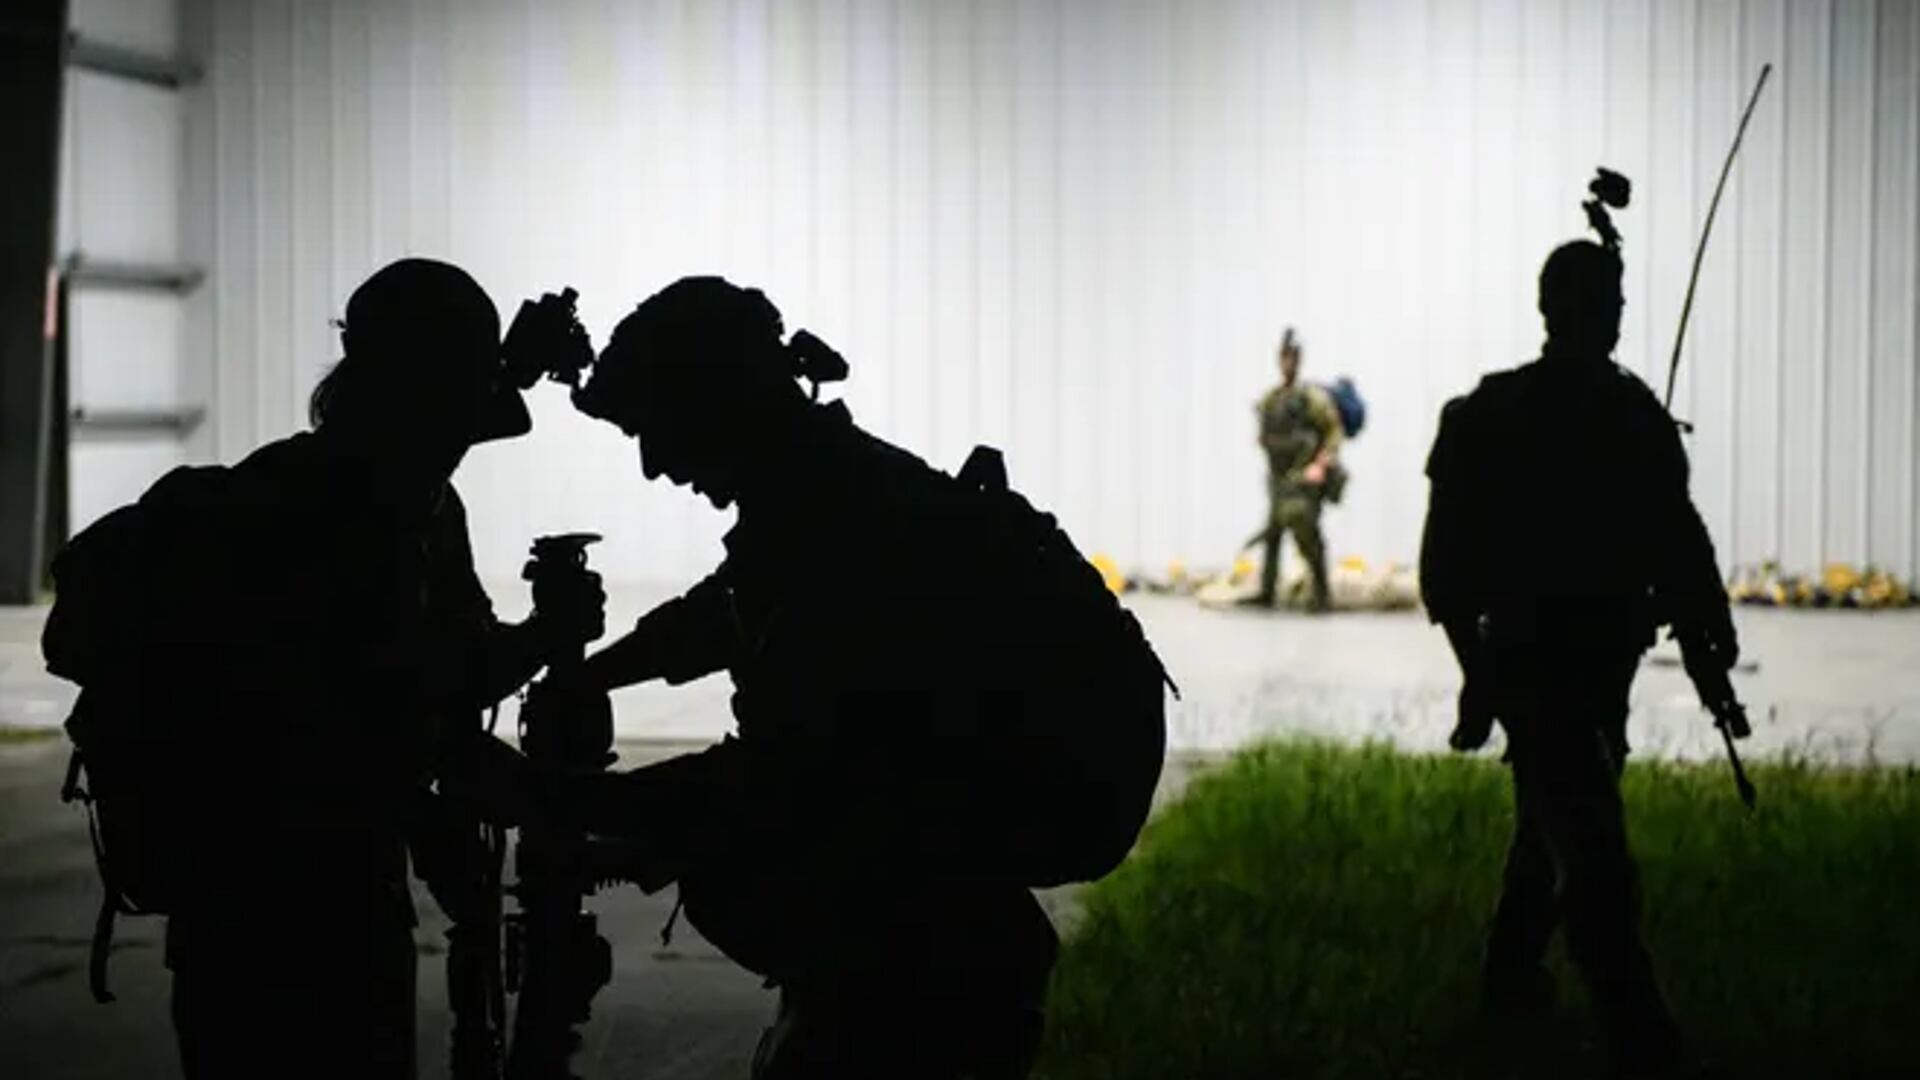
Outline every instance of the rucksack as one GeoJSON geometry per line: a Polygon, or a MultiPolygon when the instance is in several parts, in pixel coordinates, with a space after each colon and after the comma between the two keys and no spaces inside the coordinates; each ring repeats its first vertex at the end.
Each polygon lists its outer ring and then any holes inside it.
{"type": "Polygon", "coordinates": [[[1364,427],[1366,420],[1366,404],[1351,379],[1343,376],[1324,387],[1332,399],[1340,415],[1343,432],[1348,439],[1356,436],[1364,427]]]}
{"type": "Polygon", "coordinates": [[[1009,852],[1024,861],[1017,874],[1032,888],[1099,879],[1117,867],[1133,846],[1147,818],[1166,754],[1165,691],[1179,692],[1132,612],[1125,608],[1051,514],[1042,512],[1008,486],[1004,460],[997,449],[978,445],[954,478],[972,505],[984,568],[996,577],[981,590],[1016,598],[1017,609],[985,621],[1020,635],[1018,649],[1028,654],[1022,671],[1040,714],[1056,725],[1029,739],[1029,775],[1010,784],[1020,818],[1010,826],[1009,852]]]}
{"type": "Polygon", "coordinates": [[[182,660],[194,644],[193,616],[207,600],[202,592],[215,511],[224,488],[225,470],[218,467],[181,467],[163,477],[139,501],[112,511],[73,537],[52,563],[56,598],[42,633],[42,653],[50,673],[79,685],[81,691],[65,726],[72,748],[61,798],[85,805],[103,894],[92,943],[89,980],[97,1002],[113,1001],[105,979],[115,920],[120,915],[166,915],[174,910],[193,864],[191,814],[196,791],[194,750],[185,727],[193,700],[182,660]]]}

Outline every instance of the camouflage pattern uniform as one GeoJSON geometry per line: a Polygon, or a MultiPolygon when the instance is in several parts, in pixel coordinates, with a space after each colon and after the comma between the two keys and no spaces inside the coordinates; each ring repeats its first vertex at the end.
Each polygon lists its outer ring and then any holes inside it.
{"type": "Polygon", "coordinates": [[[1618,783],[1628,749],[1625,731],[1632,678],[1659,625],[1732,643],[1731,616],[1709,536],[1688,494],[1688,467],[1675,424],[1652,392],[1635,376],[1610,362],[1548,359],[1487,377],[1475,391],[1446,405],[1427,469],[1432,491],[1421,561],[1422,589],[1432,620],[1472,640],[1464,702],[1475,695],[1505,730],[1516,795],[1516,826],[1485,961],[1483,988],[1491,1015],[1550,1001],[1552,985],[1541,961],[1556,924],[1564,922],[1569,946],[1618,1058],[1630,1069],[1673,1060],[1679,1039],[1641,939],[1639,881],[1628,843],[1618,783]]]}
{"type": "Polygon", "coordinates": [[[1265,536],[1259,598],[1270,603],[1276,594],[1280,541],[1290,531],[1302,557],[1307,561],[1313,585],[1313,606],[1323,611],[1330,603],[1325,547],[1319,518],[1325,495],[1322,485],[1309,483],[1304,476],[1307,467],[1324,452],[1331,459],[1344,439],[1338,408],[1322,387],[1296,381],[1293,385],[1273,388],[1259,403],[1260,440],[1268,458],[1269,520],[1265,536]]]}

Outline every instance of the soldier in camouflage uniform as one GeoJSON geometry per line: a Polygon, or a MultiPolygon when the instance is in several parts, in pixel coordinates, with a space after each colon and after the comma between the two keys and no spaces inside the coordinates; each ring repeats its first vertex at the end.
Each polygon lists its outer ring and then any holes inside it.
{"type": "Polygon", "coordinates": [[[1289,328],[1278,350],[1282,383],[1265,395],[1257,406],[1260,444],[1268,457],[1270,510],[1263,542],[1263,559],[1259,592],[1245,602],[1266,608],[1275,604],[1281,539],[1290,531],[1302,557],[1307,561],[1312,581],[1311,611],[1324,613],[1330,606],[1325,547],[1320,525],[1321,510],[1344,432],[1337,406],[1323,388],[1298,381],[1302,350],[1289,328]]]}
{"type": "Polygon", "coordinates": [[[1684,647],[1732,666],[1738,646],[1710,538],[1688,494],[1688,468],[1675,423],[1643,381],[1611,361],[1623,305],[1619,255],[1584,240],[1556,249],[1541,273],[1539,303],[1549,335],[1539,361],[1486,377],[1473,392],[1446,405],[1427,469],[1432,488],[1421,561],[1422,590],[1431,618],[1445,627],[1465,677],[1453,747],[1466,751],[1484,743],[1495,720],[1504,728],[1516,794],[1516,826],[1483,970],[1483,998],[1492,1031],[1521,1030],[1552,1003],[1553,987],[1542,958],[1557,923],[1564,922],[1570,954],[1584,979],[1622,1076],[1691,1075],[1641,936],[1639,885],[1628,843],[1618,782],[1628,749],[1625,733],[1631,680],[1659,625],[1670,624],[1684,647]]]}

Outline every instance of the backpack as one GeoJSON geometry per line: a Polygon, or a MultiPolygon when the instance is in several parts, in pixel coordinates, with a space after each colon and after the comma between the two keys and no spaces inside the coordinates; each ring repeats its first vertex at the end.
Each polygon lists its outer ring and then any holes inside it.
{"type": "Polygon", "coordinates": [[[1095,880],[1114,870],[1131,850],[1147,818],[1165,757],[1165,690],[1180,694],[1138,623],[1054,519],[1008,487],[1003,455],[991,447],[977,446],[954,478],[967,501],[988,580],[979,592],[1007,597],[1015,609],[987,617],[985,626],[1007,626],[1023,687],[1029,690],[1022,763],[1005,790],[1010,815],[1001,837],[1021,879],[1033,888],[1095,880]]]}
{"type": "Polygon", "coordinates": [[[1343,431],[1347,439],[1356,436],[1364,427],[1366,419],[1366,405],[1351,379],[1343,376],[1324,386],[1339,412],[1343,431]]]}
{"type": "Polygon", "coordinates": [[[180,661],[195,639],[192,618],[209,559],[206,541],[226,473],[219,467],[181,467],[164,476],[137,502],[114,510],[73,537],[52,562],[56,598],[42,633],[42,652],[49,672],[82,687],[65,727],[72,749],[60,797],[85,806],[103,895],[95,924],[89,967],[91,987],[97,1002],[114,1001],[105,978],[116,916],[166,915],[174,910],[193,862],[191,812],[196,786],[192,750],[184,725],[192,695],[180,661]]]}

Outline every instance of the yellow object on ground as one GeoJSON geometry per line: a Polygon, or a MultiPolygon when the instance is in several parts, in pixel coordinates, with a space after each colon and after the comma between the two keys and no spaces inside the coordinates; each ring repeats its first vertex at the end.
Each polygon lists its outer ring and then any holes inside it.
{"type": "Polygon", "coordinates": [[[1120,571],[1116,562],[1110,557],[1104,554],[1096,554],[1089,560],[1100,573],[1106,586],[1117,595],[1124,591],[1127,583],[1125,575],[1120,571]]]}
{"type": "Polygon", "coordinates": [[[1910,607],[1916,603],[1912,585],[1877,567],[1857,568],[1850,564],[1837,562],[1826,564],[1818,576],[1784,574],[1776,562],[1769,560],[1758,565],[1738,568],[1728,588],[1729,598],[1736,603],[1756,606],[1874,609],[1910,607]]]}
{"type": "MultiPolygon", "coordinates": [[[[1338,610],[1391,611],[1416,609],[1420,604],[1417,576],[1412,567],[1394,563],[1374,567],[1361,558],[1346,558],[1337,563],[1329,572],[1329,585],[1333,607],[1338,610]]],[[[1205,607],[1230,607],[1255,594],[1259,588],[1249,573],[1236,573],[1203,580],[1194,593],[1196,600],[1205,607]]],[[[1310,605],[1311,587],[1303,568],[1292,565],[1298,560],[1288,560],[1277,591],[1277,607],[1302,610],[1310,605]]]]}

